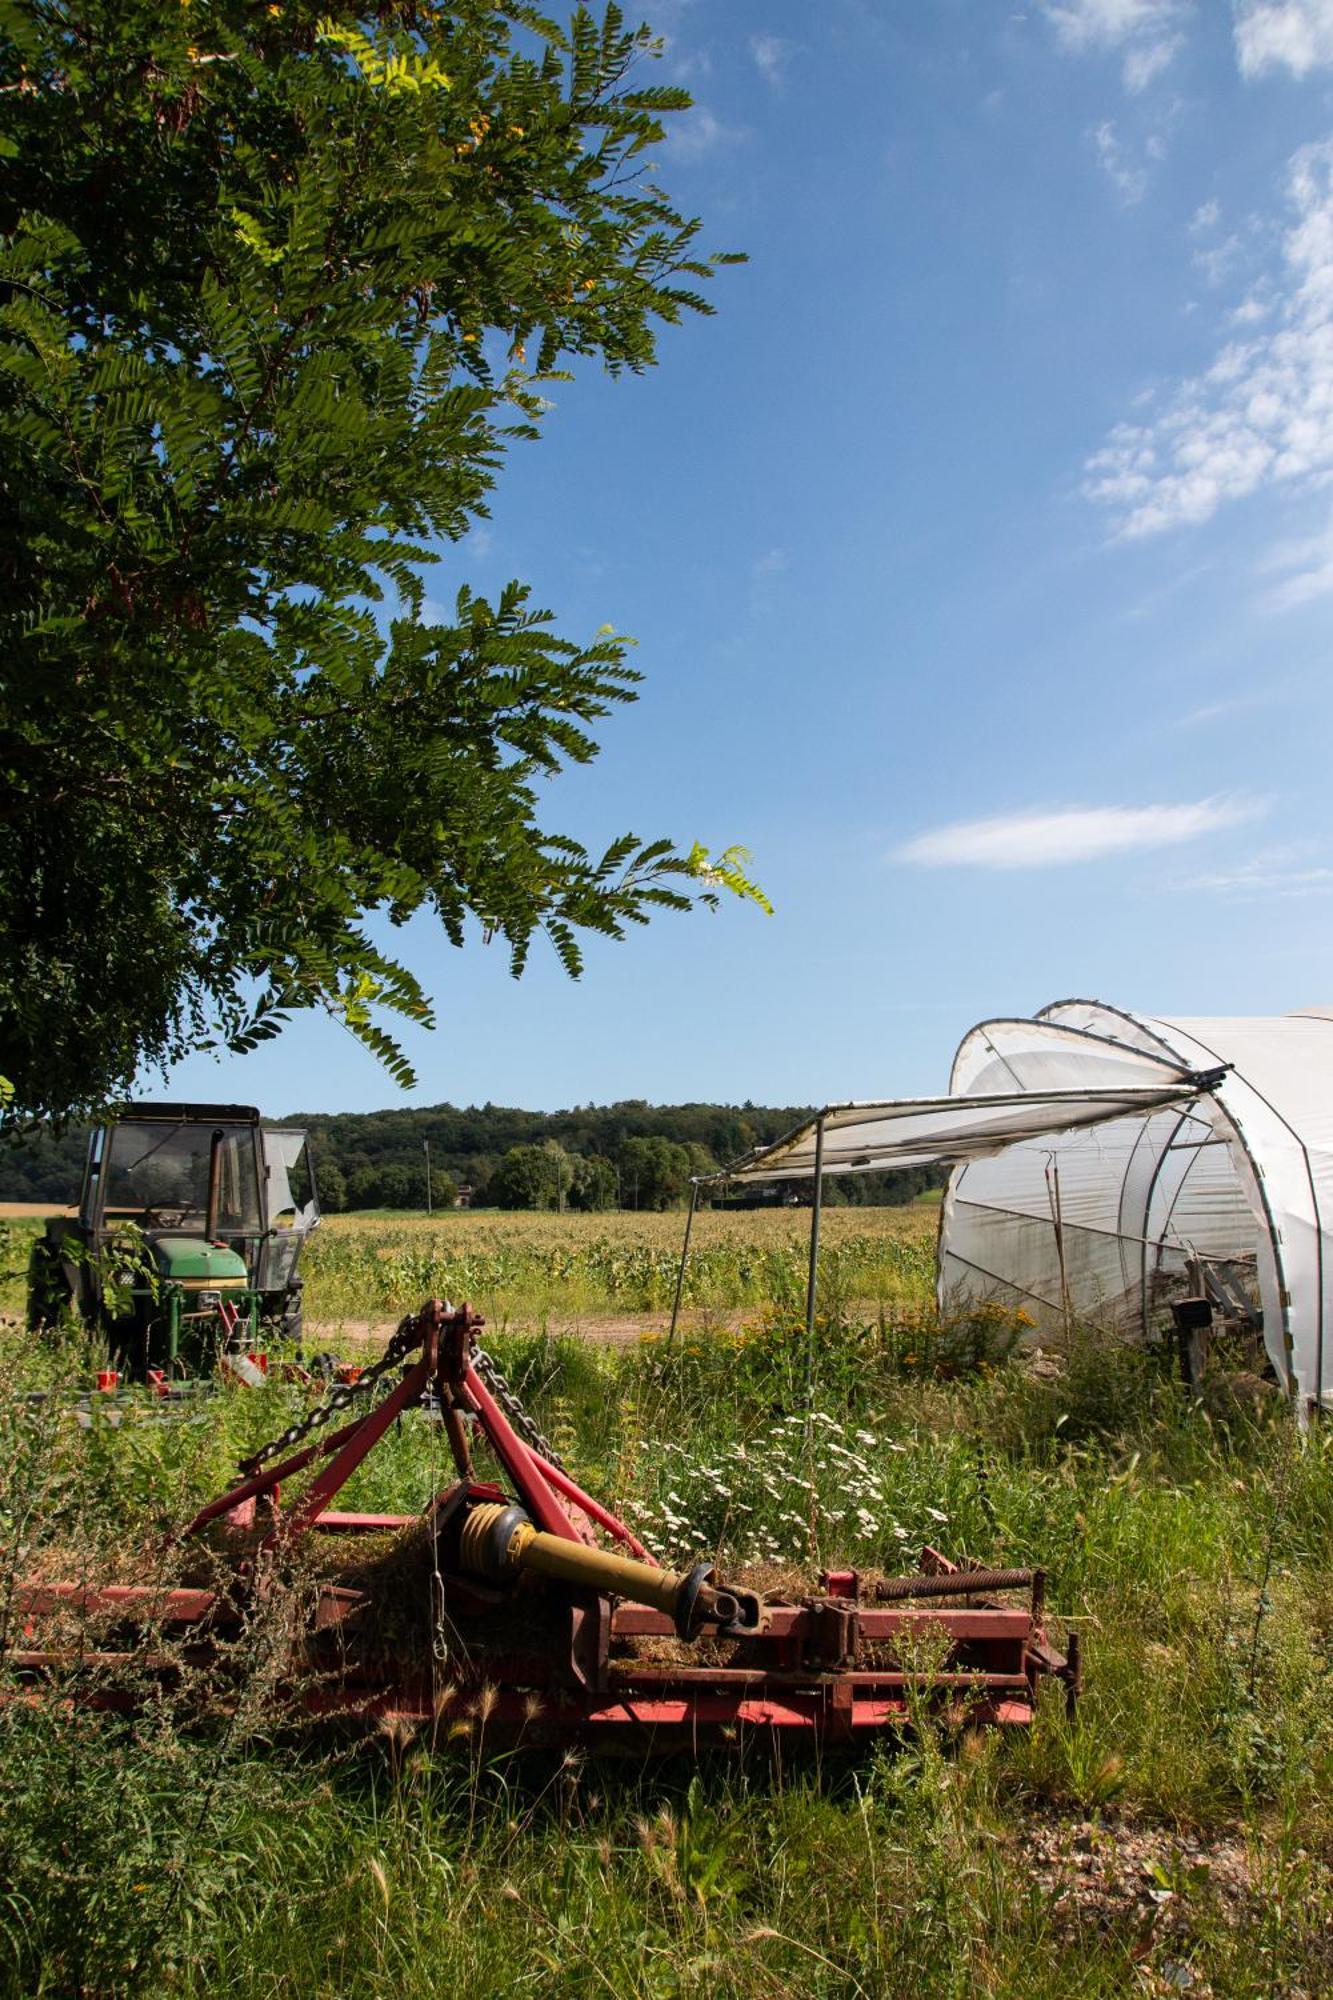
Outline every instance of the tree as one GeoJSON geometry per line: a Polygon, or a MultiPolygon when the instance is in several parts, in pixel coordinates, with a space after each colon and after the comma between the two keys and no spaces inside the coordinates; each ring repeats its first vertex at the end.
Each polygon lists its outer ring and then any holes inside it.
{"type": "Polygon", "coordinates": [[[330,1214],[341,1213],[348,1205],[348,1187],[346,1179],[333,1154],[324,1153],[315,1157],[313,1163],[315,1180],[321,1211],[330,1214]]]}
{"type": "Polygon", "coordinates": [[[431,1206],[435,1211],[452,1209],[458,1195],[458,1186],[452,1175],[437,1169],[432,1169],[430,1176],[431,1206]]]}
{"type": "Polygon", "coordinates": [[[569,1197],[570,1206],[579,1210],[597,1212],[613,1209],[617,1206],[617,1177],[612,1163],[603,1156],[597,1154],[576,1158],[573,1163],[573,1175],[569,1197]]]}
{"type": "Polygon", "coordinates": [[[507,1152],[487,1186],[487,1198],[490,1203],[506,1209],[550,1210],[563,1206],[573,1177],[573,1162],[556,1141],[548,1141],[538,1145],[516,1146],[507,1152]]]}
{"type": "Polygon", "coordinates": [[[380,1206],[380,1171],[373,1167],[359,1167],[348,1173],[346,1184],[346,1207],[353,1211],[380,1206]]]}
{"type": "Polygon", "coordinates": [[[686,1196],[691,1168],[690,1155],[686,1148],[662,1137],[630,1137],[621,1147],[618,1159],[622,1206],[637,1209],[662,1210],[677,1204],[686,1196]]]}
{"type": "Polygon", "coordinates": [[[705,305],[697,227],[644,177],[646,157],[687,97],[632,77],[651,44],[612,8],[554,24],[516,0],[392,0],[364,13],[347,1],[10,0],[0,64],[0,758],[7,837],[0,852],[0,1041],[18,1112],[63,1114],[124,1089],[139,1066],[202,1046],[250,1047],[302,1006],[326,1007],[406,1082],[412,1074],[377,1010],[429,1025],[432,1006],[410,971],[374,946],[365,918],[433,911],[456,946],[473,930],[504,940],[516,975],[539,934],[577,975],[581,932],[618,936],[654,911],[753,891],[738,849],[719,857],[625,834],[596,855],[538,820],[538,789],[565,764],[596,755],[592,725],[635,692],[624,640],[606,629],[585,646],[560,636],[517,581],[490,603],[459,587],[450,613],[427,612],[422,567],[481,516],[509,440],[538,433],[544,383],[565,360],[597,356],[613,374],[654,363],[657,328],[705,305]]]}
{"type": "Polygon", "coordinates": [[[542,1149],[536,1146],[518,1146],[508,1150],[487,1185],[486,1196],[489,1204],[506,1209],[539,1209],[548,1205],[544,1198],[547,1185],[547,1168],[542,1149]]]}
{"type": "Polygon", "coordinates": [[[402,1165],[390,1164],[379,1169],[379,1189],[376,1207],[409,1209],[423,1207],[421,1177],[402,1165]]]}

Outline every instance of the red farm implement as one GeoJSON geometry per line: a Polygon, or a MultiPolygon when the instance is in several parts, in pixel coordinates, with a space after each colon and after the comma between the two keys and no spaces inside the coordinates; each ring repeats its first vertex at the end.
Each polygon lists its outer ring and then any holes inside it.
{"type": "Polygon", "coordinates": [[[21,1587],[14,1608],[21,1637],[10,1664],[38,1678],[68,1656],[41,1643],[45,1624],[74,1615],[96,1636],[80,1665],[98,1671],[99,1700],[116,1699],[116,1670],[152,1630],[194,1662],[223,1659],[283,1557],[309,1557],[310,1600],[291,1642],[290,1697],[307,1711],[484,1728],[486,1742],[627,1742],[646,1749],[767,1736],[851,1744],[901,1725],[920,1701],[961,1721],[1023,1725],[1031,1720],[1040,1681],[1053,1677],[1074,1699],[1079,1664],[1051,1649],[1043,1627],[1041,1571],[957,1569],[928,1550],[920,1572],[863,1589],[855,1571],[825,1572],[819,1593],[782,1602],[722,1578],[708,1562],[679,1573],[660,1566],[630,1530],[572,1480],[476,1341],[480,1317],[434,1302],[403,1322],[380,1360],[242,1466],[243,1480],[200,1511],[184,1533],[229,1546],[232,1572],[224,1584],[190,1589],[38,1583],[21,1587]],[[445,1431],[456,1476],[420,1516],[340,1512],[331,1503],[396,1420],[425,1402],[445,1431]],[[504,1483],[475,1477],[472,1450],[486,1444],[504,1483]],[[280,1487],[319,1467],[288,1505],[280,1487]],[[403,1604],[427,1610],[406,1639],[403,1604]],[[326,1426],[369,1396],[371,1405],[334,1430],[326,1426]],[[1027,1602],[993,1602],[1000,1593],[1024,1593],[1027,1602]]]}

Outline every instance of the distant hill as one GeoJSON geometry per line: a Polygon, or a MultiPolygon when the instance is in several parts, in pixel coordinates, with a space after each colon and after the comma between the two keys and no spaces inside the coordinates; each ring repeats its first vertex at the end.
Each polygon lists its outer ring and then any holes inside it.
{"type": "MultiPolygon", "coordinates": [[[[368,1113],[296,1113],[278,1122],[302,1126],[309,1132],[322,1203],[332,1213],[346,1207],[425,1207],[425,1146],[429,1145],[436,1206],[452,1203],[459,1189],[469,1190],[473,1204],[518,1207],[672,1207],[685,1199],[690,1173],[705,1173],[783,1135],[810,1115],[809,1107],[704,1104],[662,1105],[630,1101],[544,1113],[503,1106],[401,1108],[368,1113]]],[[[78,1195],[87,1133],[74,1128],[0,1145],[0,1200],[66,1203],[78,1195]]],[[[850,1177],[828,1184],[831,1199],[863,1202],[908,1201],[933,1179],[927,1170],[850,1177]]]]}

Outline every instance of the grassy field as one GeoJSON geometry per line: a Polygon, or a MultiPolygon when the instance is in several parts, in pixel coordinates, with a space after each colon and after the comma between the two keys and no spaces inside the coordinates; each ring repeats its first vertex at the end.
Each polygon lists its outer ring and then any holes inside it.
{"type": "MultiPolygon", "coordinates": [[[[1076,1623],[1085,1637],[1088,1691],[1074,1726],[1053,1699],[1027,1737],[949,1738],[931,1726],[869,1758],[792,1766],[711,1754],[701,1766],[487,1756],[475,1735],[434,1741],[393,1729],[315,1740],[282,1724],[258,1655],[251,1701],[187,1727],[188,1687],[133,1724],[47,1700],[0,1705],[0,1994],[303,1996],[573,1995],[904,1996],[1316,1995],[1333,1992],[1333,1447],[1320,1432],[1302,1444],[1269,1400],[1217,1380],[1194,1402],[1161,1358],[1077,1340],[1033,1367],[996,1314],[938,1325],[929,1301],[931,1217],[833,1211],[813,1425],[803,1421],[805,1346],[786,1309],[802,1218],[705,1217],[700,1323],[668,1353],[659,1337],[607,1347],[530,1330],[501,1331],[491,1344],[580,1479],[627,1511],[661,1554],[902,1567],[926,1539],[956,1555],[1047,1566],[1058,1637],[1076,1623]]],[[[84,1428],[21,1390],[66,1381],[88,1357],[34,1352],[7,1333],[0,1396],[0,1606],[16,1571],[119,1568],[223,1481],[238,1454],[280,1429],[300,1405],[292,1386],[218,1393],[190,1424],[84,1428]]],[[[654,1307],[679,1218],[444,1218],[439,1224],[336,1222],[310,1264],[311,1311],[393,1313],[470,1258],[476,1296],[511,1330],[654,1307]],[[566,1256],[578,1305],[558,1289],[566,1256]]],[[[417,1508],[441,1480],[438,1436],[406,1422],[364,1468],[349,1504],[417,1508]]]]}

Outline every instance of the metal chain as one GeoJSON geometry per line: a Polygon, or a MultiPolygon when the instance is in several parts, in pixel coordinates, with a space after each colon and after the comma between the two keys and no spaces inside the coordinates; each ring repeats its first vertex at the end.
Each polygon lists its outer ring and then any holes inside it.
{"type": "Polygon", "coordinates": [[[562,1472],[568,1471],[561,1458],[530,1415],[491,1355],[479,1346],[474,1349],[472,1358],[477,1374],[493,1395],[516,1432],[549,1463],[562,1472]]]}
{"type": "Polygon", "coordinates": [[[377,1386],[387,1372],[407,1357],[421,1343],[416,1315],[410,1315],[402,1321],[379,1360],[364,1370],[356,1381],[337,1385],[329,1397],[243,1461],[242,1469],[252,1475],[274,1457],[286,1452],[346,1410],[377,1386]]]}
{"type": "MultiPolygon", "coordinates": [[[[243,1461],[243,1470],[252,1475],[272,1459],[291,1450],[374,1389],[384,1376],[421,1343],[416,1316],[407,1316],[393,1335],[382,1356],[353,1383],[339,1384],[325,1400],[243,1461]]],[[[477,1372],[518,1434],[537,1452],[560,1471],[567,1470],[553,1445],[543,1434],[491,1355],[479,1346],[474,1349],[472,1359],[477,1372]]]]}

